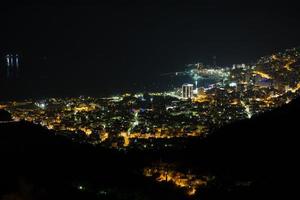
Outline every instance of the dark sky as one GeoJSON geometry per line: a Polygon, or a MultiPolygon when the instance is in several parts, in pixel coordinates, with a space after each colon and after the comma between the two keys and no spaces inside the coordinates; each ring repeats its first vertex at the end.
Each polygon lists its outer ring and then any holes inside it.
{"type": "Polygon", "coordinates": [[[69,1],[62,3],[55,0],[50,2],[30,1],[18,2],[1,5],[0,12],[1,27],[0,32],[0,54],[3,60],[6,53],[18,53],[22,58],[22,77],[18,80],[6,82],[0,86],[2,91],[10,91],[1,97],[25,97],[64,96],[84,94],[93,95],[113,94],[118,92],[135,88],[150,88],[155,84],[159,85],[158,76],[162,73],[183,70],[185,64],[199,61],[211,65],[213,56],[217,56],[217,63],[221,65],[252,61],[263,55],[286,48],[300,45],[300,31],[298,18],[300,6],[288,0],[277,3],[270,1],[220,1],[214,0],[208,1],[178,1],[174,0],[160,1],[141,0],[137,1],[123,0],[106,2],[86,0],[69,1]]]}

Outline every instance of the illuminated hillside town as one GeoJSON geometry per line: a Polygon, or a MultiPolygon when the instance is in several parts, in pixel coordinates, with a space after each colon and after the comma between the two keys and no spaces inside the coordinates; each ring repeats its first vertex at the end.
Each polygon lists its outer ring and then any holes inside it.
{"type": "MultiPolygon", "coordinates": [[[[189,76],[192,81],[181,85],[170,91],[143,93],[129,93],[103,98],[86,97],[70,98],[52,98],[40,100],[31,100],[4,102],[0,103],[0,108],[4,108],[11,113],[15,121],[23,120],[44,126],[58,134],[66,135],[73,140],[101,145],[111,148],[123,149],[132,148],[146,149],[167,148],[174,146],[178,138],[205,137],[214,130],[226,124],[239,120],[246,119],[280,106],[289,102],[299,94],[300,84],[300,48],[293,48],[268,56],[262,57],[254,64],[235,64],[230,67],[206,66],[202,63],[190,64],[186,66],[186,71],[164,74],[164,76],[171,76],[175,78],[181,76],[189,76]]],[[[7,56],[7,66],[13,66],[18,67],[18,56],[7,56]]]]}
{"type": "Polygon", "coordinates": [[[201,176],[193,174],[190,172],[183,173],[177,170],[175,165],[164,163],[154,164],[153,166],[144,168],[144,176],[149,177],[155,178],[156,181],[161,182],[169,182],[180,188],[184,189],[187,194],[187,195],[192,196],[196,193],[197,189],[204,187],[216,177],[212,176],[211,177],[205,176],[201,176]]]}

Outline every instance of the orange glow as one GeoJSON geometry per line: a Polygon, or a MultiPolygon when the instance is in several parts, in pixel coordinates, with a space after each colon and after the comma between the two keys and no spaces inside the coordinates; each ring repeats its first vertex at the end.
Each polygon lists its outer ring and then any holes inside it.
{"type": "Polygon", "coordinates": [[[106,141],[104,140],[108,139],[109,134],[105,132],[106,133],[100,133],[100,138],[101,142],[106,141]]]}
{"type": "Polygon", "coordinates": [[[297,61],[295,60],[288,60],[290,59],[286,60],[289,62],[285,65],[284,64],[284,68],[288,70],[288,71],[292,71],[291,65],[295,63],[297,61]]]}
{"type": "Polygon", "coordinates": [[[0,103],[0,109],[3,109],[7,107],[7,105],[1,105],[0,103]]]}
{"type": "Polygon", "coordinates": [[[300,88],[300,83],[299,83],[295,86],[297,87],[291,88],[287,91],[291,91],[293,93],[297,92],[300,88]]]}
{"type": "Polygon", "coordinates": [[[197,102],[200,103],[209,101],[208,96],[204,94],[201,94],[197,95],[197,97],[193,98],[193,102],[197,102]]]}
{"type": "Polygon", "coordinates": [[[124,139],[124,147],[125,147],[129,146],[130,142],[128,134],[129,136],[129,134],[125,132],[121,132],[120,134],[124,139]]]}
{"type": "Polygon", "coordinates": [[[169,182],[175,185],[180,188],[183,188],[189,196],[195,195],[196,191],[201,187],[202,187],[206,186],[209,179],[208,177],[204,177],[200,178],[195,175],[189,173],[185,174],[177,171],[168,169],[162,166],[157,166],[159,167],[145,168],[144,171],[144,176],[151,177],[157,174],[158,174],[158,176],[155,181],[162,182],[169,182]]]}
{"type": "Polygon", "coordinates": [[[90,135],[92,132],[92,130],[87,128],[80,128],[81,131],[85,132],[86,135],[90,135]]]}
{"type": "Polygon", "coordinates": [[[236,105],[239,104],[239,100],[238,99],[234,99],[230,104],[232,105],[236,105]]]}
{"type": "Polygon", "coordinates": [[[96,105],[92,105],[80,104],[79,106],[74,108],[74,111],[79,112],[87,112],[92,111],[96,109],[96,105]]]}
{"type": "Polygon", "coordinates": [[[259,75],[263,78],[270,79],[271,79],[273,78],[269,75],[263,72],[259,71],[253,71],[253,73],[259,75]]]}
{"type": "Polygon", "coordinates": [[[277,56],[276,55],[272,55],[272,59],[274,60],[278,60],[277,56]]]}

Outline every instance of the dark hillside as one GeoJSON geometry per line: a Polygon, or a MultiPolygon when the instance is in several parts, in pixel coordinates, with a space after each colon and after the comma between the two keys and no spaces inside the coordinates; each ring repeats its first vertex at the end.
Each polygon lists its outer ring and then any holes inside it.
{"type": "Polygon", "coordinates": [[[212,134],[205,140],[198,139],[188,141],[186,150],[159,152],[134,152],[124,153],[84,144],[75,143],[62,136],[57,135],[41,127],[25,122],[0,124],[1,186],[0,195],[8,194],[19,195],[24,193],[34,199],[38,199],[42,196],[58,199],[62,198],[87,199],[94,199],[99,197],[95,194],[96,188],[105,188],[104,193],[109,191],[113,194],[117,193],[121,196],[108,195],[99,199],[133,199],[140,197],[144,199],[183,199],[188,197],[170,187],[158,184],[153,184],[142,177],[138,171],[143,164],[156,159],[161,159],[189,166],[197,171],[205,171],[215,175],[218,181],[196,195],[202,199],[218,199],[222,198],[241,199],[247,199],[285,197],[285,199],[294,194],[297,184],[294,184],[296,178],[299,147],[298,142],[300,103],[300,99],[296,99],[290,103],[279,108],[248,120],[244,120],[224,127],[212,134]],[[88,188],[84,193],[78,191],[77,187],[79,183],[88,188]],[[151,192],[154,187],[160,193],[151,192]]]}

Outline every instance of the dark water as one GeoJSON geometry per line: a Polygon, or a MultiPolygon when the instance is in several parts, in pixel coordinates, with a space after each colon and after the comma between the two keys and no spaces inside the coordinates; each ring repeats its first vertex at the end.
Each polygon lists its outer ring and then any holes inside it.
{"type": "MultiPolygon", "coordinates": [[[[109,81],[101,81],[101,77],[95,80],[95,77],[80,79],[70,79],[66,78],[64,82],[53,79],[36,79],[28,77],[20,79],[4,80],[0,80],[0,101],[11,100],[27,99],[31,98],[38,99],[50,97],[74,97],[82,95],[100,97],[119,94],[127,92],[133,93],[138,92],[157,92],[168,91],[178,87],[185,83],[194,83],[194,80],[188,76],[171,76],[151,75],[138,77],[123,77],[115,79],[113,78],[109,81]]],[[[214,80],[208,79],[198,80],[198,87],[205,87],[214,82],[214,80]]]]}

